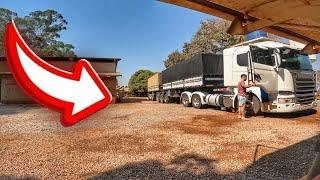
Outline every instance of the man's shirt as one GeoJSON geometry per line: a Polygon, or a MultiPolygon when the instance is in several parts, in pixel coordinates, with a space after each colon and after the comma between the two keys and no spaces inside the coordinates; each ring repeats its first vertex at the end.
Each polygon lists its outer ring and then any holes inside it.
{"type": "Polygon", "coordinates": [[[242,96],[246,96],[246,86],[244,81],[240,81],[238,84],[237,89],[238,87],[238,95],[242,96]]]}

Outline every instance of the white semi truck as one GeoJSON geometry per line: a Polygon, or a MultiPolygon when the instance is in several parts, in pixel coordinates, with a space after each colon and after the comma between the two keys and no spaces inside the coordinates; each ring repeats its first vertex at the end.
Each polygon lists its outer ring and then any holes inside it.
{"type": "Polygon", "coordinates": [[[301,111],[316,108],[316,102],[315,94],[316,86],[316,77],[312,67],[310,59],[308,55],[301,53],[301,49],[265,38],[261,38],[243,43],[224,50],[222,54],[200,54],[188,60],[182,62],[162,71],[161,76],[156,75],[161,78],[157,85],[148,82],[153,85],[149,90],[149,99],[167,103],[178,100],[185,106],[192,106],[196,108],[202,108],[208,106],[217,106],[226,109],[237,109],[237,85],[240,79],[241,74],[248,74],[248,84],[253,82],[257,85],[247,89],[248,97],[247,108],[251,111],[253,115],[257,115],[262,112],[281,113],[285,113],[301,111]]]}

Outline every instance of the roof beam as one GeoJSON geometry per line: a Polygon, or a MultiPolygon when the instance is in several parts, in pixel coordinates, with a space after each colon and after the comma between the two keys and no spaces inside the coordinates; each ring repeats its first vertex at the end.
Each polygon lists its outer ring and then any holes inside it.
{"type": "MultiPolygon", "coordinates": [[[[297,41],[301,43],[307,44],[310,42],[317,44],[319,43],[315,40],[302,35],[293,30],[311,29],[314,31],[318,31],[318,27],[304,26],[297,27],[297,26],[288,23],[286,24],[285,22],[293,18],[301,16],[303,13],[305,17],[314,15],[314,7],[303,6],[299,6],[291,11],[287,11],[279,14],[272,15],[267,19],[260,19],[253,17],[249,15],[246,15],[248,20],[247,22],[235,18],[232,23],[230,29],[229,27],[228,33],[235,35],[242,35],[258,30],[262,29],[268,32],[290,39],[297,41]],[[285,24],[282,26],[283,23],[285,24]]],[[[272,2],[279,2],[279,0],[272,2]]]]}
{"type": "Polygon", "coordinates": [[[294,11],[297,9],[303,8],[306,7],[311,7],[302,0],[289,0],[291,1],[285,0],[270,0],[268,1],[249,8],[245,10],[245,13],[250,14],[260,15],[264,16],[267,15],[267,17],[275,17],[279,15],[288,13],[289,14],[298,14],[294,11]],[[285,8],[288,8],[285,11],[284,6],[285,4],[285,8]]]}
{"type": "Polygon", "coordinates": [[[232,22],[231,26],[227,32],[233,35],[244,35],[251,32],[262,29],[266,27],[271,27],[269,26],[275,25],[288,20],[289,19],[285,19],[274,21],[270,19],[265,19],[257,20],[253,22],[249,22],[245,23],[246,22],[242,22],[237,18],[235,18],[232,22]]]}
{"type": "Polygon", "coordinates": [[[316,41],[307,37],[292,31],[286,29],[281,27],[277,27],[273,26],[274,27],[269,27],[263,28],[263,30],[269,33],[277,35],[295,41],[299,42],[303,44],[307,44],[311,42],[316,43],[317,43],[316,41]]]}
{"type": "MultiPolygon", "coordinates": [[[[279,36],[293,40],[301,43],[306,44],[310,42],[315,42],[315,41],[299,34],[288,30],[281,27],[272,26],[270,27],[264,27],[263,30],[270,33],[275,34],[279,36]]],[[[246,24],[237,18],[235,18],[232,22],[227,32],[233,35],[243,35],[248,33],[249,32],[246,28],[246,25],[243,24],[246,24]]]]}
{"type": "Polygon", "coordinates": [[[246,34],[245,31],[245,29],[243,25],[243,22],[236,17],[236,19],[235,17],[227,31],[227,33],[231,34],[232,35],[241,35],[246,34]]]}
{"type": "MultiPolygon", "coordinates": [[[[216,3],[214,0],[158,0],[166,3],[173,4],[216,16],[229,20],[233,21],[231,26],[228,31],[232,34],[245,34],[252,31],[259,29],[263,29],[267,32],[300,42],[306,44],[310,42],[314,44],[320,43],[319,41],[309,38],[307,34],[299,34],[300,31],[294,28],[283,27],[280,25],[288,20],[298,17],[310,19],[316,22],[320,22],[320,13],[314,13],[318,11],[319,6],[315,5],[309,5],[307,0],[296,0],[292,1],[284,0],[270,0],[267,2],[256,6],[252,8],[248,9],[248,12],[241,12],[216,3]],[[290,11],[283,11],[283,5],[284,1],[286,4],[286,8],[290,9],[290,11]]],[[[305,28],[316,28],[314,27],[302,27],[305,28]]]]}
{"type": "MultiPolygon", "coordinates": [[[[314,13],[311,13],[313,8],[309,6],[297,6],[297,7],[289,11],[285,11],[279,12],[276,10],[269,13],[273,13],[274,14],[270,15],[266,17],[268,18],[258,19],[250,23],[241,24],[243,25],[243,32],[244,34],[248,33],[265,28],[266,27],[274,26],[292,19],[300,17],[310,17],[314,16],[314,13]]],[[[282,27],[286,26],[290,26],[292,28],[297,29],[297,27],[293,25],[287,24],[286,24],[282,27]]],[[[302,27],[304,28],[308,28],[310,29],[312,27],[302,27]]],[[[314,26],[312,30],[315,30],[314,26]]]]}
{"type": "Polygon", "coordinates": [[[302,50],[302,52],[309,55],[313,54],[317,54],[318,52],[316,48],[315,49],[316,45],[312,43],[308,43],[302,50]]]}
{"type": "Polygon", "coordinates": [[[306,5],[310,5],[312,4],[308,1],[310,0],[299,0],[306,5]]]}
{"type": "Polygon", "coordinates": [[[314,26],[306,25],[298,24],[286,23],[282,23],[275,26],[280,26],[280,27],[292,29],[299,30],[303,30],[316,32],[320,32],[320,26],[314,26]]]}
{"type": "Polygon", "coordinates": [[[275,21],[270,19],[260,19],[262,20],[258,20],[254,22],[246,24],[244,27],[245,31],[245,33],[249,33],[254,31],[262,29],[266,27],[270,27],[270,26],[278,24],[285,21],[290,20],[288,19],[279,19],[275,21]]]}
{"type": "Polygon", "coordinates": [[[259,8],[263,8],[263,6],[266,6],[276,2],[276,1],[280,1],[278,0],[270,0],[265,2],[264,2],[260,4],[258,4],[247,9],[246,12],[247,13],[249,13],[255,9],[259,8]]]}
{"type": "Polygon", "coordinates": [[[204,0],[157,0],[159,1],[180,6],[198,11],[204,13],[209,14],[214,16],[218,16],[224,19],[231,20],[235,17],[234,16],[226,12],[225,13],[225,9],[217,8],[219,6],[214,6],[216,5],[211,3],[204,0]]]}

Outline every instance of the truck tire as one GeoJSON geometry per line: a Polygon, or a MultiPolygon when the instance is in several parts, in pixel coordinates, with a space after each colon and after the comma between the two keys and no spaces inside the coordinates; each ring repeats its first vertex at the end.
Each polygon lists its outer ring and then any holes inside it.
{"type": "Polygon", "coordinates": [[[238,113],[239,109],[238,96],[236,96],[234,102],[234,107],[231,108],[231,111],[237,113],[238,113]]]}
{"type": "Polygon", "coordinates": [[[182,102],[183,106],[188,107],[192,106],[191,105],[190,101],[189,103],[189,98],[187,94],[182,94],[181,99],[181,104],[182,102]]]}
{"type": "Polygon", "coordinates": [[[250,115],[255,116],[257,116],[261,114],[261,103],[258,97],[252,94],[248,96],[250,97],[249,98],[248,100],[250,101],[251,105],[249,108],[249,111],[250,115]]]}
{"type": "Polygon", "coordinates": [[[164,103],[170,103],[171,101],[170,97],[166,94],[164,96],[164,103]]]}
{"type": "Polygon", "coordinates": [[[191,99],[192,106],[198,109],[200,109],[204,106],[202,106],[201,98],[198,94],[194,94],[191,99]]]}
{"type": "Polygon", "coordinates": [[[162,103],[164,103],[164,94],[160,94],[159,98],[159,102],[162,103]]]}

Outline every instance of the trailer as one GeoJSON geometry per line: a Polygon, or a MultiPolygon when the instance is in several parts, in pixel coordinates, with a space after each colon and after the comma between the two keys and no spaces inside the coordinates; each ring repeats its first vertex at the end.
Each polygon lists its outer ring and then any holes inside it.
{"type": "Polygon", "coordinates": [[[180,102],[187,107],[192,106],[196,108],[203,108],[209,106],[221,107],[223,109],[236,110],[238,106],[238,91],[237,87],[241,74],[246,74],[248,77],[248,83],[254,83],[258,86],[247,88],[248,99],[246,105],[247,109],[255,116],[262,112],[279,113],[284,113],[302,111],[308,109],[314,109],[316,105],[315,90],[316,92],[316,77],[312,67],[310,59],[308,55],[302,53],[299,48],[285,44],[279,43],[266,38],[260,38],[225,49],[222,54],[205,53],[201,53],[187,60],[181,62],[159,73],[157,78],[161,79],[157,85],[159,89],[153,89],[151,85],[154,77],[150,78],[150,87],[148,86],[149,99],[158,101],[162,103],[180,102]]]}
{"type": "Polygon", "coordinates": [[[223,56],[210,53],[205,54],[201,53],[193,57],[174,66],[167,69],[162,72],[162,77],[163,89],[166,90],[191,89],[208,89],[208,87],[212,87],[213,85],[219,87],[223,87],[223,56]]]}
{"type": "Polygon", "coordinates": [[[161,73],[155,73],[154,75],[149,78],[147,83],[148,97],[149,100],[159,100],[157,99],[156,98],[156,93],[161,91],[162,89],[162,77],[161,73]]]}

